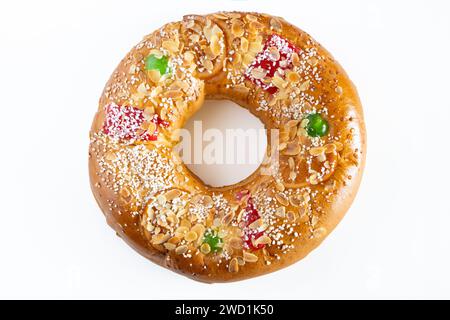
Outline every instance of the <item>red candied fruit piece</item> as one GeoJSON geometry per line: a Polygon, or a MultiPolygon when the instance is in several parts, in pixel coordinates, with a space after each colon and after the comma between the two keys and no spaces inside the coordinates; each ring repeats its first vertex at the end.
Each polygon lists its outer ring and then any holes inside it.
{"type": "Polygon", "coordinates": [[[260,218],[259,212],[257,210],[254,205],[253,201],[254,200],[250,197],[247,202],[247,205],[245,209],[246,211],[246,215],[244,216],[244,220],[247,226],[249,225],[260,218]]]}
{"type": "Polygon", "coordinates": [[[239,201],[243,199],[243,198],[249,194],[249,190],[243,189],[245,190],[242,190],[236,193],[236,199],[239,201]]]}
{"type": "Polygon", "coordinates": [[[245,77],[252,82],[271,94],[277,93],[278,89],[274,84],[261,82],[261,79],[257,79],[252,76],[252,70],[259,67],[267,71],[266,77],[272,78],[277,70],[280,69],[284,70],[292,68],[292,55],[294,52],[299,53],[299,49],[286,39],[276,34],[272,34],[266,41],[264,45],[263,50],[256,55],[255,59],[245,72],[245,77]],[[275,61],[269,56],[269,47],[276,47],[280,54],[280,58],[275,61]]]}
{"type": "Polygon", "coordinates": [[[161,119],[159,116],[160,115],[155,114],[154,118],[152,120],[156,125],[161,126],[165,128],[167,128],[169,126],[169,122],[161,119]]]}
{"type": "Polygon", "coordinates": [[[155,114],[151,121],[152,122],[156,124],[157,128],[153,133],[154,134],[149,135],[149,136],[148,140],[152,141],[156,141],[158,136],[158,127],[162,127],[166,128],[169,126],[169,122],[161,119],[159,116],[160,115],[155,114]]]}
{"type": "Polygon", "coordinates": [[[255,240],[262,236],[265,233],[262,231],[258,232],[249,233],[251,232],[249,232],[244,234],[244,243],[248,249],[254,251],[262,249],[265,247],[265,244],[258,244],[256,247],[253,243],[253,240],[255,240]]]}
{"type": "MultiPolygon", "coordinates": [[[[249,228],[248,226],[255,221],[261,218],[253,202],[253,199],[250,197],[247,201],[247,205],[245,209],[245,214],[243,218],[244,222],[244,227],[245,225],[243,239],[245,247],[249,249],[254,251],[259,250],[265,247],[264,243],[256,246],[253,244],[253,240],[256,240],[264,234],[264,231],[256,231],[249,228]]],[[[245,196],[249,194],[248,190],[244,190],[239,192],[235,197],[239,200],[245,196]]]]}
{"type": "MultiPolygon", "coordinates": [[[[157,140],[158,134],[158,128],[152,134],[142,130],[141,126],[145,120],[143,110],[130,106],[122,106],[112,103],[105,107],[106,116],[103,127],[103,132],[113,138],[124,140],[132,140],[153,141],[157,140]]],[[[163,120],[156,114],[151,121],[157,125],[157,127],[167,127],[169,123],[163,120]]]]}

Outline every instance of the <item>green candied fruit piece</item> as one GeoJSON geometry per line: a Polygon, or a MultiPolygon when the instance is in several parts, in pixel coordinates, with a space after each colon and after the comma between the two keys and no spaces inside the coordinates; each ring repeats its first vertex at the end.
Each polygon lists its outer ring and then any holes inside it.
{"type": "Polygon", "coordinates": [[[312,113],[314,114],[310,114],[305,118],[309,121],[308,122],[305,128],[309,136],[314,137],[321,137],[326,135],[329,131],[329,125],[327,121],[319,114],[317,113],[312,113]]]}
{"type": "Polygon", "coordinates": [[[160,75],[164,75],[168,73],[169,73],[170,69],[168,65],[168,57],[164,55],[158,58],[155,54],[150,54],[145,60],[145,66],[146,70],[158,70],[160,74],[160,75]]]}
{"type": "Polygon", "coordinates": [[[211,252],[217,252],[221,250],[222,248],[223,243],[223,239],[218,236],[217,232],[211,231],[207,231],[204,235],[203,242],[209,245],[211,249],[211,252]]]}

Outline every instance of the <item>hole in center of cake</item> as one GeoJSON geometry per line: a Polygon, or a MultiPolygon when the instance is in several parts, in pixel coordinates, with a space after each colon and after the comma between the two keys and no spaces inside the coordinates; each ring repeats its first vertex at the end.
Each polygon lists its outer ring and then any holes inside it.
{"type": "Polygon", "coordinates": [[[233,102],[226,100],[206,100],[204,104],[187,122],[184,128],[181,142],[178,147],[179,152],[186,166],[206,184],[215,187],[229,186],[240,182],[255,172],[263,160],[267,145],[267,136],[263,123],[246,109],[233,102]]]}

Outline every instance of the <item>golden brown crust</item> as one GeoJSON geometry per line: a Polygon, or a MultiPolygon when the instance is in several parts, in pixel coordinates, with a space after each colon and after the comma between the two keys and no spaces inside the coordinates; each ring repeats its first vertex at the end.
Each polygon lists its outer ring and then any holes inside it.
{"type": "Polygon", "coordinates": [[[127,54],[110,78],[100,99],[99,108],[92,125],[89,158],[89,169],[93,193],[109,224],[130,246],[153,262],[199,281],[210,282],[235,281],[272,272],[298,261],[321,243],[342,218],[352,202],[360,182],[365,160],[366,136],[361,105],[355,88],[340,65],[309,35],[279,18],[257,13],[225,12],[206,16],[186,15],[182,21],[168,24],[146,37],[127,54]],[[204,98],[220,98],[233,100],[260,118],[268,129],[280,129],[280,144],[269,143],[269,150],[280,153],[279,162],[268,157],[254,174],[236,185],[220,188],[206,186],[186,168],[172,149],[178,141],[174,133],[202,105],[204,98]],[[306,132],[305,116],[319,112],[330,124],[330,132],[322,137],[310,137],[306,132]],[[141,121],[128,123],[134,130],[125,132],[108,120],[109,112],[133,112],[132,117],[142,117],[141,121]],[[145,58],[152,54],[159,58],[167,55],[171,71],[165,75],[145,68],[145,58]],[[262,51],[280,65],[273,76],[256,63],[262,51]],[[214,253],[211,237],[220,242],[214,253]],[[279,165],[280,170],[272,170],[275,164],[279,165]],[[284,49],[287,57],[279,56],[284,49]]]}

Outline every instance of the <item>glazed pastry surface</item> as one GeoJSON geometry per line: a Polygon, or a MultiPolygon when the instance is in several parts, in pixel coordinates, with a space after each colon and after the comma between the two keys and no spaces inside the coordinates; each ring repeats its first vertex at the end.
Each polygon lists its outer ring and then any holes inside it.
{"type": "Polygon", "coordinates": [[[280,18],[265,14],[238,12],[222,12],[205,16],[187,15],[180,21],[167,24],[147,36],[128,53],[115,70],[102,93],[90,133],[89,168],[93,193],[109,224],[130,246],[153,262],[199,281],[210,282],[234,281],[269,273],[298,261],[320,244],[339,222],[351,204],[360,182],[365,158],[366,139],[362,110],[356,90],[342,68],[324,48],[304,32],[280,18]],[[174,149],[180,139],[176,131],[202,106],[204,99],[228,99],[242,106],[262,120],[268,132],[277,132],[277,140],[269,139],[266,158],[256,172],[238,184],[220,188],[209,187],[190,172],[174,149]]]}

